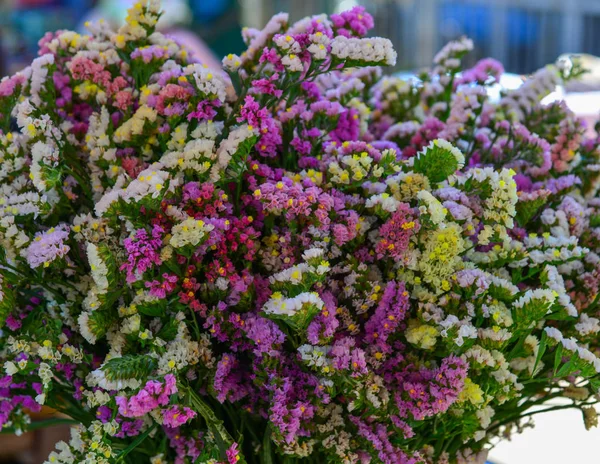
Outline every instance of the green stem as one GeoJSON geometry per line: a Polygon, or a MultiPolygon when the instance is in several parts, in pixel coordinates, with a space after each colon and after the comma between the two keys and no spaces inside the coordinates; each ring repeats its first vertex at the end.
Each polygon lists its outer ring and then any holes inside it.
{"type": "Polygon", "coordinates": [[[117,462],[124,460],[125,457],[145,440],[156,427],[157,424],[155,424],[147,430],[142,434],[137,437],[132,443],[117,456],[116,461],[117,462]]]}

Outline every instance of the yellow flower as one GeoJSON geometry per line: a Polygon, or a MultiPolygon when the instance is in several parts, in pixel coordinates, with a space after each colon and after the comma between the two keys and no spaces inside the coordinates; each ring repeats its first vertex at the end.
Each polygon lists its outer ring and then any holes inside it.
{"type": "Polygon", "coordinates": [[[405,333],[408,342],[423,349],[428,350],[434,347],[437,340],[438,332],[436,328],[422,323],[415,319],[411,319],[408,324],[408,328],[405,333]]]}
{"type": "Polygon", "coordinates": [[[475,383],[468,377],[465,380],[464,388],[459,395],[458,402],[464,402],[468,401],[475,405],[481,404],[484,400],[483,396],[483,392],[479,385],[475,383]]]}

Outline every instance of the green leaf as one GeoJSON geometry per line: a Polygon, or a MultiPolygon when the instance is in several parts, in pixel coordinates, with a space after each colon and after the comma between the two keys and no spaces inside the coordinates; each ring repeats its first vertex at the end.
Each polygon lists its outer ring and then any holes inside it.
{"type": "Polygon", "coordinates": [[[593,215],[591,216],[590,217],[590,227],[594,228],[599,227],[600,227],[600,215],[593,215]]]}
{"type": "Polygon", "coordinates": [[[438,183],[445,180],[459,169],[459,163],[455,154],[447,147],[439,145],[440,141],[434,141],[432,144],[425,148],[422,152],[418,154],[414,161],[414,171],[427,176],[432,183],[438,183]]]}
{"type": "Polygon", "coordinates": [[[0,278],[0,328],[4,327],[5,322],[11,310],[15,307],[16,301],[14,290],[5,283],[3,274],[0,278]]]}
{"type": "Polygon", "coordinates": [[[178,326],[178,322],[174,319],[169,319],[163,326],[158,333],[157,336],[162,339],[166,341],[170,341],[174,339],[177,334],[178,326]]]}
{"type": "Polygon", "coordinates": [[[600,378],[596,378],[598,377],[590,379],[589,384],[592,389],[594,393],[598,393],[600,390],[600,378]]]}
{"type": "Polygon", "coordinates": [[[105,374],[106,378],[110,381],[127,380],[133,378],[141,379],[142,378],[146,378],[156,367],[156,360],[146,355],[126,355],[122,357],[110,359],[102,368],[105,374]]]}
{"type": "Polygon", "coordinates": [[[572,360],[570,360],[562,366],[559,370],[556,375],[558,377],[563,377],[568,375],[573,372],[576,368],[576,367],[572,360]]]}
{"type": "Polygon", "coordinates": [[[546,203],[547,201],[547,195],[541,195],[536,198],[532,200],[519,200],[516,205],[516,214],[515,218],[520,227],[525,227],[529,221],[533,218],[546,203]]]}
{"type": "Polygon", "coordinates": [[[555,375],[562,361],[563,348],[562,344],[559,344],[556,349],[555,353],[554,366],[553,370],[555,375]]]}
{"type": "MultiPolygon", "coordinates": [[[[202,400],[191,388],[187,388],[189,398],[192,409],[201,415],[214,436],[220,451],[222,460],[226,458],[226,451],[233,445],[235,441],[224,426],[222,420],[218,419],[211,407],[202,400]]],[[[243,464],[246,462],[240,452],[240,458],[239,463],[243,464]]]]}
{"type": "Polygon", "coordinates": [[[533,369],[532,368],[532,373],[531,377],[533,378],[535,376],[537,367],[546,350],[547,346],[547,335],[546,331],[543,331],[542,334],[539,345],[538,350],[538,354],[537,354],[533,369]]]}
{"type": "Polygon", "coordinates": [[[273,460],[271,443],[271,431],[270,426],[267,426],[264,436],[263,441],[262,460],[262,464],[273,464],[273,460]]]}
{"type": "Polygon", "coordinates": [[[88,320],[88,327],[91,333],[98,339],[102,338],[106,333],[111,324],[111,317],[104,311],[100,310],[96,310],[90,312],[88,320]]]}
{"type": "Polygon", "coordinates": [[[165,315],[167,303],[165,299],[154,302],[146,302],[138,304],[137,307],[138,312],[148,316],[156,317],[165,315]]]}

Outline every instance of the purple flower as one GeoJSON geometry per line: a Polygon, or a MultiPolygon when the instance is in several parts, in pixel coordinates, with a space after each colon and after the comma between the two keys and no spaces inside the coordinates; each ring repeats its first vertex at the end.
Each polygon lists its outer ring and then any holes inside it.
{"type": "Polygon", "coordinates": [[[33,268],[37,268],[41,265],[47,266],[56,259],[60,258],[66,255],[71,248],[64,243],[69,237],[69,228],[65,225],[60,225],[45,232],[36,234],[34,239],[25,251],[25,256],[29,265],[33,268]]]}
{"type": "Polygon", "coordinates": [[[187,407],[182,407],[175,405],[173,405],[168,408],[162,411],[163,423],[166,427],[173,428],[179,427],[195,417],[197,413],[187,407]]]}
{"type": "Polygon", "coordinates": [[[162,247],[162,235],[164,231],[160,226],[154,225],[150,237],[145,229],[138,229],[132,238],[128,238],[124,240],[124,246],[128,254],[127,262],[121,265],[120,270],[126,270],[127,274],[126,282],[132,283],[140,279],[141,275],[154,265],[159,266],[162,262],[160,255],[160,251],[162,247]]]}

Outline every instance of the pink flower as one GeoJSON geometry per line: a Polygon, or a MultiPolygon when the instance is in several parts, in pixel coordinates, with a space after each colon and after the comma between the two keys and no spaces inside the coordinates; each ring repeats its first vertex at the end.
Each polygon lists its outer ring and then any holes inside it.
{"type": "Polygon", "coordinates": [[[196,412],[187,407],[182,407],[175,405],[173,405],[168,408],[162,411],[164,421],[163,423],[166,427],[175,428],[180,426],[192,419],[196,416],[196,412]]]}

